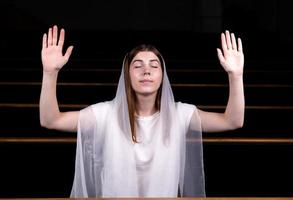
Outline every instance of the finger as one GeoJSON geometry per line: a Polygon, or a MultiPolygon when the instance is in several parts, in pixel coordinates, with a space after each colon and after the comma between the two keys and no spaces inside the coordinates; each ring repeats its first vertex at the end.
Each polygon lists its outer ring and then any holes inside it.
{"type": "Polygon", "coordinates": [[[58,29],[56,25],[53,27],[53,40],[52,44],[55,45],[57,45],[58,33],[58,29]]]}
{"type": "Polygon", "coordinates": [[[224,33],[221,33],[221,42],[223,51],[226,51],[227,49],[227,45],[225,35],[224,33]]]}
{"type": "Polygon", "coordinates": [[[235,50],[237,50],[237,45],[236,41],[235,36],[232,32],[231,34],[232,42],[232,48],[235,50]]]}
{"type": "Polygon", "coordinates": [[[43,34],[42,46],[42,50],[43,49],[47,48],[47,34],[45,34],[47,33],[43,34]]]}
{"type": "Polygon", "coordinates": [[[64,56],[65,59],[68,60],[72,52],[73,48],[73,46],[69,46],[71,47],[68,47],[64,56]]]}
{"type": "Polygon", "coordinates": [[[232,45],[231,47],[231,40],[229,31],[226,31],[226,38],[227,48],[230,49],[231,49],[232,45]]]}
{"type": "Polygon", "coordinates": [[[52,45],[52,28],[49,28],[48,33],[48,39],[47,44],[48,46],[52,45]]]}
{"type": "Polygon", "coordinates": [[[59,44],[57,45],[62,47],[64,43],[65,35],[65,30],[63,29],[61,29],[58,43],[59,44]]]}
{"type": "Polygon", "coordinates": [[[221,50],[218,48],[217,49],[217,53],[219,61],[222,63],[226,60],[225,59],[223,55],[221,50]]]}
{"type": "Polygon", "coordinates": [[[238,38],[238,51],[242,53],[243,53],[243,51],[242,42],[240,38],[238,38]]]}

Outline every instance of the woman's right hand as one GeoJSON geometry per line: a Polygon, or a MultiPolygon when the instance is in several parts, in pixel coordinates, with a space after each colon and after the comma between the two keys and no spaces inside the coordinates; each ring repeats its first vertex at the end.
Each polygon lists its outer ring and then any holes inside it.
{"type": "Polygon", "coordinates": [[[68,61],[73,49],[73,46],[69,46],[66,51],[64,55],[62,53],[65,36],[65,32],[64,29],[61,29],[59,39],[58,36],[58,29],[56,25],[52,28],[49,28],[48,33],[47,35],[46,32],[43,36],[42,48],[41,55],[43,67],[43,71],[46,72],[50,73],[54,72],[58,72],[67,62],[68,61]]]}

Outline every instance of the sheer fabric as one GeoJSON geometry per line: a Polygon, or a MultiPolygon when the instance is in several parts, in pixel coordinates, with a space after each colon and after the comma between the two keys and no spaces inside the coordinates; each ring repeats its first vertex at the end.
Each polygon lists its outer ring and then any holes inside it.
{"type": "Polygon", "coordinates": [[[179,116],[178,112],[166,71],[165,65],[163,62],[164,71],[160,111],[157,119],[151,130],[152,135],[147,139],[142,137],[138,137],[139,144],[135,144],[132,140],[131,135],[128,109],[125,90],[123,68],[119,81],[116,96],[112,101],[96,104],[88,107],[80,111],[78,126],[76,158],[74,182],[72,188],[71,197],[177,197],[179,189],[180,196],[184,196],[201,197],[205,196],[204,181],[201,129],[199,116],[195,107],[190,115],[190,123],[183,127],[179,122],[179,116]],[[145,170],[140,165],[135,155],[138,146],[150,149],[152,154],[148,166],[148,182],[147,186],[142,185],[138,170],[145,170]],[[143,194],[140,187],[147,187],[143,189],[143,194]]]}

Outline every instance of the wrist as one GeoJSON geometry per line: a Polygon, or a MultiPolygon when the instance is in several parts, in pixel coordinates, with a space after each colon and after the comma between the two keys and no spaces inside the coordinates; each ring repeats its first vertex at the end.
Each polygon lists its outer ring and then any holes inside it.
{"type": "Polygon", "coordinates": [[[242,79],[243,77],[243,73],[239,73],[232,72],[228,73],[229,78],[236,79],[242,79]]]}
{"type": "Polygon", "coordinates": [[[228,74],[229,83],[242,83],[243,85],[243,75],[241,74],[228,74]]]}
{"type": "Polygon", "coordinates": [[[60,70],[53,70],[51,71],[43,70],[43,75],[50,76],[54,76],[58,75],[59,71],[60,70]]]}

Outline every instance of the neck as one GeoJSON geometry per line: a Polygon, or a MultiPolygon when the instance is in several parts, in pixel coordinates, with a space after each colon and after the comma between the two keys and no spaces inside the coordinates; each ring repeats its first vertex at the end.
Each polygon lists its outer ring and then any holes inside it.
{"type": "Polygon", "coordinates": [[[156,96],[156,92],[155,94],[147,95],[143,95],[137,94],[137,105],[136,103],[137,112],[136,114],[140,116],[149,116],[154,114],[157,110],[155,107],[156,96]]]}

